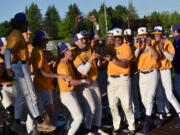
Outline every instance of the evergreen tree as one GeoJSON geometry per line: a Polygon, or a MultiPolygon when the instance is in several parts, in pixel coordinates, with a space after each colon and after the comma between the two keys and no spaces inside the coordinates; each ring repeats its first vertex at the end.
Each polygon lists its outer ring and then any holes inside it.
{"type": "Polygon", "coordinates": [[[60,21],[60,17],[57,10],[54,5],[50,6],[49,6],[46,12],[44,22],[44,27],[45,31],[50,35],[48,36],[56,38],[58,37],[58,25],[60,21]]]}
{"type": "Polygon", "coordinates": [[[30,5],[30,6],[25,8],[25,11],[28,17],[28,20],[30,20],[30,30],[34,33],[38,30],[42,30],[42,15],[39,8],[38,8],[37,4],[33,3],[30,5]]]}

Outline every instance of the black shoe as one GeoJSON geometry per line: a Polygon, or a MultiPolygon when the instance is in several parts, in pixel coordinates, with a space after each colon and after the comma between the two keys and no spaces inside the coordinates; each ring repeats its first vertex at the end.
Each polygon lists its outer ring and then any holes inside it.
{"type": "Polygon", "coordinates": [[[150,129],[150,122],[149,121],[145,121],[143,126],[143,130],[144,132],[148,132],[150,129]]]}
{"type": "Polygon", "coordinates": [[[154,120],[154,124],[156,128],[158,128],[162,127],[163,123],[164,125],[164,120],[157,118],[159,119],[154,120]]]}
{"type": "Polygon", "coordinates": [[[113,130],[112,135],[118,135],[119,134],[119,130],[113,130]]]}

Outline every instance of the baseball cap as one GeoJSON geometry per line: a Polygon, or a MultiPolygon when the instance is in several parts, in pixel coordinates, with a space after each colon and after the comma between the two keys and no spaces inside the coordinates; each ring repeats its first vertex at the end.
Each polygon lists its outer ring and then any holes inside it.
{"type": "Polygon", "coordinates": [[[122,31],[122,29],[118,28],[114,28],[113,31],[113,35],[114,37],[119,36],[123,36],[122,31]]]}
{"type": "Polygon", "coordinates": [[[78,39],[82,39],[83,38],[87,36],[85,36],[81,33],[76,33],[78,34],[74,35],[73,40],[74,42],[78,40],[78,39]]]}
{"type": "Polygon", "coordinates": [[[80,33],[84,36],[88,36],[88,32],[86,30],[82,30],[78,33],[80,33]]]}
{"type": "Polygon", "coordinates": [[[161,26],[156,26],[155,28],[154,26],[153,34],[162,34],[164,32],[164,28],[161,26]]]}
{"type": "Polygon", "coordinates": [[[131,29],[125,29],[124,32],[124,36],[131,36],[132,34],[132,33],[131,29]]]}
{"type": "Polygon", "coordinates": [[[171,28],[171,30],[180,30],[180,25],[173,25],[171,28]]]}
{"type": "Polygon", "coordinates": [[[66,51],[68,50],[72,50],[76,48],[77,47],[72,47],[69,43],[63,42],[59,42],[57,46],[58,53],[61,55],[62,54],[66,51]]]}
{"type": "Polygon", "coordinates": [[[7,41],[5,37],[1,37],[0,40],[0,46],[6,46],[7,45],[7,41]]]}
{"type": "Polygon", "coordinates": [[[113,30],[111,30],[107,32],[106,36],[113,36],[113,30]]]}
{"type": "Polygon", "coordinates": [[[25,13],[21,12],[16,14],[15,13],[14,20],[19,21],[25,21],[23,22],[28,21],[27,15],[25,13]]]}
{"type": "Polygon", "coordinates": [[[138,31],[138,36],[143,35],[149,34],[148,33],[147,28],[145,27],[140,27],[139,29],[138,27],[137,33],[138,31]]]}
{"type": "Polygon", "coordinates": [[[47,40],[49,38],[47,33],[44,31],[39,30],[41,31],[36,31],[34,39],[37,39],[35,40],[40,39],[46,38],[47,40]]]}

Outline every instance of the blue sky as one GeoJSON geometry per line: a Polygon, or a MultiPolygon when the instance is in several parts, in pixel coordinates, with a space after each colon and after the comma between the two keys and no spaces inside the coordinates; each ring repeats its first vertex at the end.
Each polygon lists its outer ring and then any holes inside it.
{"type": "MultiPolygon", "coordinates": [[[[31,5],[32,2],[36,3],[41,10],[42,15],[44,15],[49,5],[55,5],[59,13],[61,18],[63,18],[68,9],[68,6],[73,3],[76,3],[81,11],[82,12],[83,12],[85,16],[90,10],[94,9],[94,8],[98,10],[103,1],[104,0],[1,0],[0,9],[0,22],[2,22],[6,20],[10,20],[15,14],[15,13],[24,11],[25,10],[25,6],[27,6],[31,5]]],[[[160,12],[165,11],[173,12],[176,11],[179,13],[180,13],[180,0],[132,0],[135,7],[140,17],[142,17],[145,15],[149,15],[151,12],[156,11],[160,12]]],[[[106,4],[108,8],[110,6],[114,7],[119,4],[126,6],[128,6],[128,1],[130,0],[106,0],[106,4]]]]}

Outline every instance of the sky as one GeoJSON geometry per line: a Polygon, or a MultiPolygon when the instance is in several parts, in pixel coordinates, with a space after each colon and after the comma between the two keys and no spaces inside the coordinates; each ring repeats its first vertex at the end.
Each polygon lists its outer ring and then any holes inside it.
{"type": "MultiPolygon", "coordinates": [[[[9,21],[12,17],[13,18],[16,13],[20,12],[24,12],[26,6],[30,6],[32,2],[36,3],[41,11],[41,15],[42,13],[43,17],[49,5],[55,5],[55,6],[57,9],[61,18],[64,18],[67,11],[70,4],[76,3],[83,14],[83,15],[87,15],[87,13],[93,9],[95,9],[99,10],[100,6],[103,2],[103,0],[0,0],[1,1],[0,8],[0,22],[7,20],[9,21]]],[[[146,16],[151,14],[154,11],[160,12],[164,11],[168,11],[171,13],[175,11],[178,11],[176,12],[180,13],[180,0],[132,0],[133,4],[136,9],[138,14],[141,18],[146,15],[146,16]]],[[[105,0],[106,2],[106,6],[109,7],[111,7],[110,6],[114,8],[114,7],[119,4],[128,7],[128,4],[129,0],[105,0]]]]}

